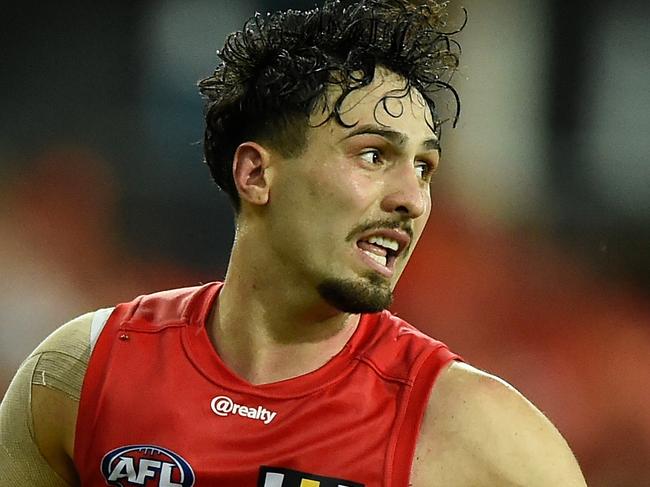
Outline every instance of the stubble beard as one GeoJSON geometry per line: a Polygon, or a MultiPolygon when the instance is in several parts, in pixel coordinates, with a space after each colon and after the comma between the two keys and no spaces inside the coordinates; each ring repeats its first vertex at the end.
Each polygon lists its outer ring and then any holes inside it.
{"type": "Polygon", "coordinates": [[[326,278],[318,286],[318,291],[322,298],[332,306],[343,312],[356,314],[363,313],[375,313],[388,308],[392,304],[393,294],[389,282],[374,273],[370,273],[359,279],[326,278]]]}

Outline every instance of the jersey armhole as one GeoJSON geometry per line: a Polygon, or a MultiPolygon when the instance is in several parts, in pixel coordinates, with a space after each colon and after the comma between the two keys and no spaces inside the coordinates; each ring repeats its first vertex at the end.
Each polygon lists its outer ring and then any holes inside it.
{"type": "Polygon", "coordinates": [[[407,394],[406,404],[403,408],[402,420],[394,447],[395,451],[389,485],[397,487],[409,485],[416,446],[421,426],[433,387],[440,372],[451,362],[455,360],[462,360],[462,358],[445,347],[441,346],[432,351],[424,361],[416,375],[413,384],[407,394]]]}

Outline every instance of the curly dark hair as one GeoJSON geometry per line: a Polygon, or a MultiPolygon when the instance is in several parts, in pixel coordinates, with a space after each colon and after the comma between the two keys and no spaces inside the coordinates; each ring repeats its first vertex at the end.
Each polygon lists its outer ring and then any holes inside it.
{"type": "Polygon", "coordinates": [[[456,91],[449,83],[459,61],[460,47],[451,37],[463,28],[445,32],[447,2],[393,0],[325,1],[324,7],[306,11],[291,10],[264,15],[258,14],[246,21],[242,29],[229,35],[222,50],[216,53],[222,61],[213,74],[197,83],[206,102],[204,144],[205,160],[217,185],[229,195],[237,213],[240,208],[240,200],[232,175],[232,159],[238,145],[247,140],[256,140],[267,144],[284,156],[293,157],[300,154],[304,147],[310,118],[319,101],[323,101],[327,89],[337,84],[341,90],[323,123],[333,118],[343,126],[348,126],[341,119],[340,108],[348,93],[372,83],[376,66],[382,66],[405,79],[404,95],[414,88],[422,94],[432,115],[432,130],[439,134],[441,125],[444,121],[438,112],[434,97],[439,92],[452,93],[455,109],[452,118],[454,126],[460,113],[460,102],[456,91]]]}

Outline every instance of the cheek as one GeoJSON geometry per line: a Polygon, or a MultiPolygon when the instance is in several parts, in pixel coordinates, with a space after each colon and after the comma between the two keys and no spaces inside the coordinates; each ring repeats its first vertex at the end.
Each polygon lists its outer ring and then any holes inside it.
{"type": "Polygon", "coordinates": [[[412,245],[413,249],[417,243],[422,235],[426,227],[431,211],[431,199],[427,194],[426,199],[426,206],[425,210],[421,216],[414,221],[413,226],[413,238],[414,240],[412,245]]]}
{"type": "Polygon", "coordinates": [[[352,201],[361,202],[368,198],[368,196],[373,194],[373,186],[369,177],[350,177],[346,179],[347,196],[352,201]]]}
{"type": "Polygon", "coordinates": [[[422,226],[424,227],[428,221],[429,218],[432,210],[432,201],[431,196],[429,191],[428,189],[426,196],[426,206],[424,214],[422,216],[423,222],[422,226]]]}
{"type": "Polygon", "coordinates": [[[323,205],[318,208],[319,215],[329,210],[339,212],[348,210],[353,211],[363,208],[373,193],[373,187],[369,178],[363,175],[356,174],[352,171],[346,170],[340,168],[333,171],[329,174],[313,180],[315,182],[310,189],[310,193],[316,203],[323,205]]]}

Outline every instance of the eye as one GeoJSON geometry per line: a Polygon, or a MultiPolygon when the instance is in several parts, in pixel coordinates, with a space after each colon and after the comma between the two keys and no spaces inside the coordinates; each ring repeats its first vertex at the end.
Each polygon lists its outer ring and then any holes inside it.
{"type": "Polygon", "coordinates": [[[415,166],[416,172],[419,178],[423,180],[428,180],[431,176],[434,171],[434,168],[428,162],[424,161],[416,161],[415,166]]]}
{"type": "Polygon", "coordinates": [[[381,154],[378,149],[367,149],[360,153],[360,158],[366,162],[370,164],[375,165],[380,163],[381,154]]]}

